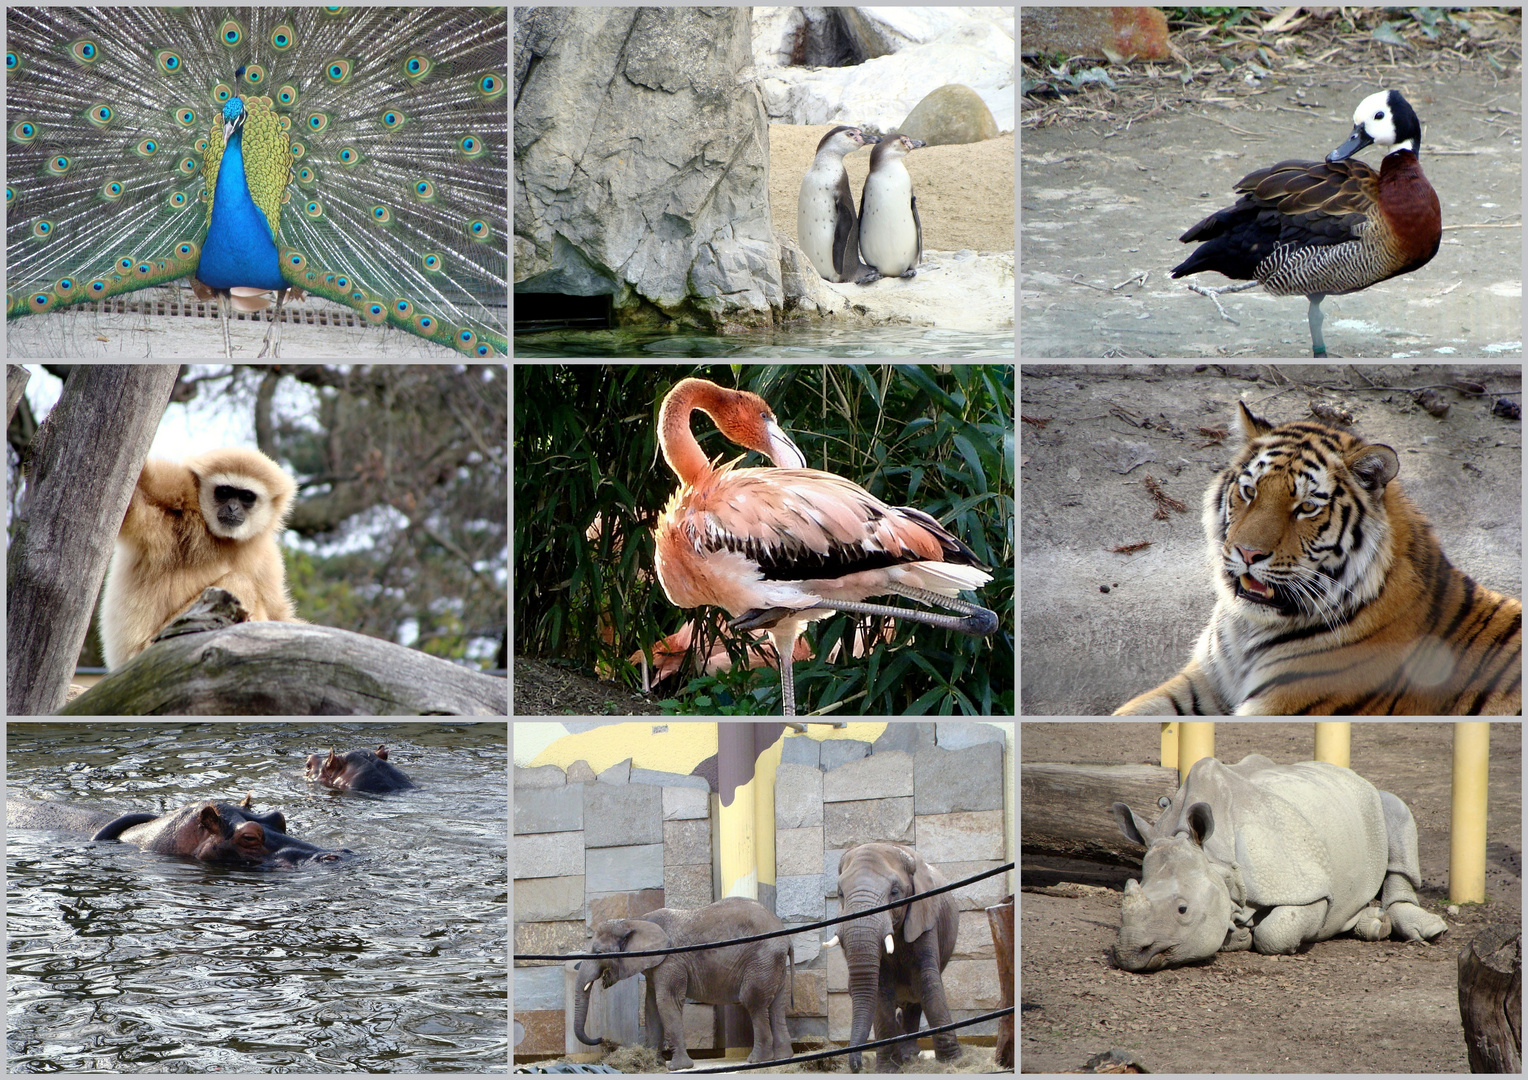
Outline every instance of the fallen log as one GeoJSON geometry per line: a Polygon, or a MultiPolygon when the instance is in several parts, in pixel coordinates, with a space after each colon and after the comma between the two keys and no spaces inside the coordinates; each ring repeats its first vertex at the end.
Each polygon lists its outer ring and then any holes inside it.
{"type": "Polygon", "coordinates": [[[1144,849],[1124,838],[1111,811],[1112,802],[1125,802],[1147,819],[1156,818],[1159,797],[1172,795],[1178,787],[1178,770],[1146,765],[1103,766],[1030,763],[1021,765],[1021,850],[1026,854],[1056,856],[1138,868],[1144,849]]]}

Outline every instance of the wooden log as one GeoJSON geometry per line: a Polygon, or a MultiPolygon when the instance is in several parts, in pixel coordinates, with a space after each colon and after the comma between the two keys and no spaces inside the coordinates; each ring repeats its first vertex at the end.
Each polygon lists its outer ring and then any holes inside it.
{"type": "Polygon", "coordinates": [[[1124,802],[1147,820],[1154,820],[1159,812],[1158,799],[1178,790],[1177,770],[1145,765],[1106,766],[1029,763],[1021,764],[1021,848],[1024,853],[1080,859],[1138,868],[1144,849],[1124,838],[1110,808],[1115,801],[1124,802]]]}
{"type": "Polygon", "coordinates": [[[1458,995],[1461,1020],[1472,1072],[1521,1073],[1521,932],[1519,927],[1490,926],[1480,932],[1458,955],[1458,995]]]}
{"type": "MultiPolygon", "coordinates": [[[[1003,903],[985,908],[995,948],[995,959],[998,972],[1002,1006],[1011,1007],[1014,1002],[1013,946],[1015,933],[1014,910],[1014,897],[1010,893],[1003,903]]],[[[999,1019],[995,1048],[996,1065],[1012,1070],[1014,1064],[1014,1019],[1012,1013],[999,1019]]]]}

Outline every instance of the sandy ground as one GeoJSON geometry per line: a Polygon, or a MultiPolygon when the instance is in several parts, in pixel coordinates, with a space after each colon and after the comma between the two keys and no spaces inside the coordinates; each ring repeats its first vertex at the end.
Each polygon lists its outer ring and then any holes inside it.
{"type": "MultiPolygon", "coordinates": [[[[1153,1073],[1408,1073],[1469,1071],[1458,1007],[1456,957],[1490,923],[1521,927],[1522,724],[1491,724],[1485,904],[1446,911],[1452,724],[1352,724],[1352,768],[1378,787],[1399,796],[1411,808],[1418,830],[1422,905],[1446,918],[1451,930],[1427,946],[1336,938],[1287,957],[1223,952],[1206,964],[1135,975],[1114,967],[1111,950],[1119,929],[1123,881],[1139,872],[1122,871],[1084,877],[1110,886],[1070,898],[1027,891],[1083,875],[1042,869],[1038,856],[1022,856],[1019,1059],[1022,1072],[1078,1071],[1091,1056],[1117,1046],[1133,1054],[1153,1073]]],[[[1116,764],[1159,762],[1159,735],[1156,723],[1047,724],[1021,723],[1022,762],[1116,764]]],[[[1282,764],[1312,758],[1312,724],[1219,723],[1215,729],[1216,757],[1232,763],[1259,752],[1282,764]]]]}
{"type": "Polygon", "coordinates": [[[1521,391],[1520,368],[1404,365],[1270,367],[1179,364],[1134,367],[1030,365],[1021,367],[1021,712],[1030,716],[1101,716],[1180,671],[1215,605],[1201,518],[1202,494],[1235,451],[1200,434],[1201,426],[1235,431],[1234,404],[1242,396],[1258,415],[1278,423],[1306,414],[1308,393],[1293,383],[1350,388],[1312,394],[1353,411],[1357,432],[1396,449],[1401,459],[1397,482],[1431,520],[1452,563],[1487,587],[1521,597],[1522,465],[1521,424],[1490,415],[1491,401],[1444,391],[1450,411],[1440,420],[1415,405],[1407,392],[1357,387],[1419,387],[1461,374],[1501,394],[1521,391]],[[1160,522],[1142,480],[1148,474],[1188,508],[1160,522]],[[1129,555],[1110,550],[1144,541],[1152,545],[1129,555]],[[1043,429],[1028,419],[1050,419],[1043,429]]]}
{"type": "MultiPolygon", "coordinates": [[[[1322,306],[1327,347],[1331,357],[1518,357],[1522,354],[1521,89],[1518,71],[1494,81],[1476,64],[1440,82],[1429,73],[1357,74],[1352,79],[1271,79],[1255,90],[1238,86],[1217,95],[1215,103],[1166,110],[1132,124],[1112,115],[1091,123],[1026,130],[1022,148],[1023,293],[1021,303],[1022,354],[1029,357],[1310,357],[1311,347],[1305,298],[1269,296],[1261,287],[1220,298],[1236,326],[1221,319],[1210,299],[1187,291],[1186,280],[1212,287],[1235,284],[1213,272],[1173,281],[1169,272],[1195,248],[1176,239],[1206,215],[1235,202],[1234,183],[1249,171],[1287,159],[1318,160],[1337,147],[1351,131],[1353,110],[1381,78],[1403,90],[1423,122],[1422,166],[1441,202],[1444,230],[1439,252],[1425,267],[1356,293],[1329,297],[1322,306]],[[1140,273],[1146,280],[1117,287],[1140,273]]],[[[1378,169],[1381,154],[1371,147],[1357,156],[1378,169]]]]}
{"type": "MultiPolygon", "coordinates": [[[[968,247],[984,253],[1015,250],[1014,207],[1014,136],[1010,133],[980,143],[926,147],[914,151],[904,160],[913,181],[925,249],[953,251],[968,247]]],[[[787,125],[771,123],[770,128],[770,201],[774,228],[796,240],[796,211],[801,179],[810,166],[821,138],[833,125],[787,125]]],[[[869,163],[870,147],[844,158],[856,207],[860,200],[869,163]]]]}

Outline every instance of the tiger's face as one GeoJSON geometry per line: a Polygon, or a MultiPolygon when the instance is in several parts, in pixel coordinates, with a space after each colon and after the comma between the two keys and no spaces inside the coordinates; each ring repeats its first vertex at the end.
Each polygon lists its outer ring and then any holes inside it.
{"type": "Polygon", "coordinates": [[[1326,625],[1332,628],[1379,593],[1391,560],[1384,488],[1398,471],[1398,460],[1391,447],[1367,443],[1349,432],[1315,421],[1299,421],[1275,428],[1240,406],[1238,420],[1247,444],[1206,494],[1205,519],[1217,590],[1243,618],[1269,626],[1326,625]]]}

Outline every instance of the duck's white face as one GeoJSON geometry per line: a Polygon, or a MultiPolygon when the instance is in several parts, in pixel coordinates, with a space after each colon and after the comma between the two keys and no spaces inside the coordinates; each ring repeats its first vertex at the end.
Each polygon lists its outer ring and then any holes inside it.
{"type": "MultiPolygon", "coordinates": [[[[1387,147],[1397,147],[1398,139],[1395,121],[1389,102],[1388,91],[1381,91],[1364,99],[1357,108],[1354,115],[1354,126],[1362,126],[1374,144],[1387,147]]],[[[1406,148],[1415,149],[1407,139],[1406,148]]]]}

